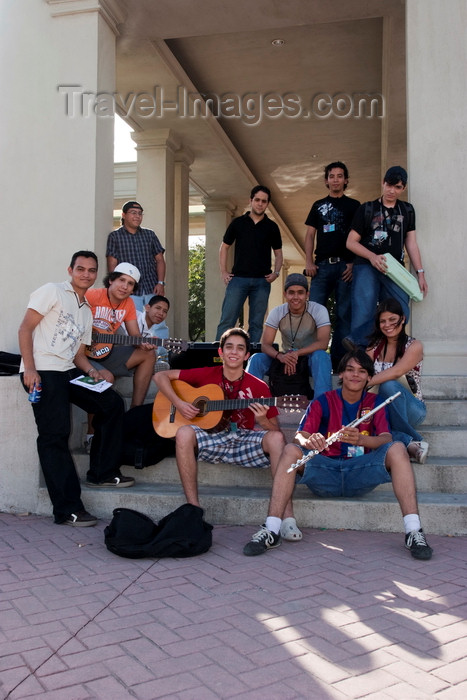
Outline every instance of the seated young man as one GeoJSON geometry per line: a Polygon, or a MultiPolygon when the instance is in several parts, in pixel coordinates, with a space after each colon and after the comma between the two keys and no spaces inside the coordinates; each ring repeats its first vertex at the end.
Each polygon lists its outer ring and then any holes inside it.
{"type": "MultiPolygon", "coordinates": [[[[144,307],[144,311],[137,311],[137,320],[141,335],[147,337],[155,337],[161,339],[169,339],[169,329],[166,322],[167,315],[170,308],[170,302],[164,295],[154,295],[144,307]]],[[[168,362],[168,352],[166,348],[162,347],[156,347],[156,357],[158,361],[168,362]]]]}
{"type": "MultiPolygon", "coordinates": [[[[188,503],[199,506],[197,475],[197,459],[213,463],[234,463],[246,467],[267,468],[270,464],[273,475],[285,442],[277,420],[278,409],[253,402],[246,408],[226,412],[219,425],[208,431],[196,426],[197,407],[177,395],[170,382],[178,379],[198,388],[208,384],[216,384],[222,388],[226,399],[251,399],[271,396],[267,385],[244,371],[244,362],[249,358],[249,336],[242,328],[233,328],[224,332],[220,340],[219,354],[222,359],[222,365],[210,367],[182,370],[173,369],[155,374],[153,378],[159,389],[168,399],[185,420],[190,422],[179,427],[176,433],[176,458],[182,485],[188,503]],[[261,430],[255,430],[255,423],[259,424],[261,430]]],[[[283,505],[287,516],[293,515],[291,502],[283,505]]]]}
{"type": "Polygon", "coordinates": [[[315,397],[332,388],[330,357],[326,351],[329,342],[331,326],[328,311],[323,305],[308,301],[308,281],[303,274],[294,273],[287,276],[284,288],[285,303],[272,309],[266,320],[261,340],[262,352],[253,354],[248,362],[247,371],[261,379],[267,374],[274,359],[282,363],[284,374],[289,375],[295,374],[299,357],[307,357],[309,375],[313,377],[315,397]],[[273,345],[277,331],[280,331],[282,342],[282,351],[277,351],[273,345]]]}
{"type": "MultiPolygon", "coordinates": [[[[116,266],[113,272],[107,275],[104,280],[104,288],[87,290],[86,298],[91,307],[93,316],[93,331],[109,334],[110,344],[113,336],[123,323],[129,336],[141,336],[140,330],[138,326],[135,306],[130,296],[136,290],[140,277],[139,270],[131,264],[124,262],[116,266]]],[[[134,376],[133,392],[131,407],[143,404],[154,370],[155,354],[153,345],[143,344],[136,348],[132,345],[123,345],[115,344],[110,353],[102,360],[91,359],[91,362],[96,369],[103,367],[112,373],[113,377],[126,376],[134,376]]]]}
{"type": "Polygon", "coordinates": [[[339,376],[343,387],[322,395],[311,402],[301,422],[293,444],[287,444],[281,456],[274,479],[268,515],[265,524],[244,547],[244,555],[256,556],[281,544],[280,528],[285,506],[291,500],[297,472],[300,477],[297,482],[306,484],[317,496],[327,498],[360,496],[371,491],[380,484],[392,481],[393,490],[402,511],[405,531],[405,545],[415,559],[431,559],[432,550],[427,543],[419,518],[414,475],[405,446],[402,442],[393,442],[385,407],[355,427],[345,427],[357,418],[368,413],[382,401],[378,396],[364,391],[374,372],[372,360],[361,350],[356,349],[344,355],[339,366],[339,376]],[[286,471],[312,449],[321,452],[290,473],[286,471]],[[340,439],[326,447],[326,438],[342,429],[340,439]]]}

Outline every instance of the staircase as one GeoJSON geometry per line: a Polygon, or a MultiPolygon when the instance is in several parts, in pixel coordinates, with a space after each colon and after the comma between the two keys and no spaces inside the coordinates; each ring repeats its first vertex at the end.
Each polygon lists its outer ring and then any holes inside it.
{"type": "MultiPolygon", "coordinates": [[[[428,408],[426,422],[420,429],[423,436],[430,444],[429,456],[425,465],[414,464],[422,523],[426,532],[443,535],[467,534],[467,400],[467,377],[439,376],[425,376],[423,380],[424,393],[428,408]]],[[[214,465],[199,463],[200,499],[208,521],[214,524],[250,524],[255,527],[260,525],[266,516],[271,484],[270,471],[237,467],[233,465],[214,465]]],[[[321,499],[314,497],[306,486],[296,486],[294,497],[295,512],[298,524],[303,527],[399,532],[402,528],[401,513],[390,484],[384,484],[364,497],[348,499],[321,499]]],[[[135,476],[137,485],[129,489],[89,489],[83,485],[83,499],[87,508],[98,516],[109,520],[115,507],[129,507],[143,512],[157,520],[183,503],[184,499],[174,458],[169,458],[157,465],[139,471],[131,467],[122,468],[125,474],[135,476]]],[[[282,414],[279,419],[288,439],[294,434],[301,414],[282,414]]],[[[83,483],[89,459],[81,448],[76,447],[73,454],[83,483]]],[[[40,512],[50,513],[50,502],[45,488],[41,487],[39,500],[40,512]]],[[[75,437],[76,444],[80,444],[80,439],[75,437]]]]}

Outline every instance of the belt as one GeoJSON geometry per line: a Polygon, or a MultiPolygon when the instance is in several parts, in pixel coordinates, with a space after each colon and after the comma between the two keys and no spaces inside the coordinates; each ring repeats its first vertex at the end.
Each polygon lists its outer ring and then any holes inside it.
{"type": "Polygon", "coordinates": [[[317,260],[317,264],[323,263],[323,262],[331,264],[335,264],[341,262],[345,262],[343,258],[339,257],[331,257],[318,261],[317,260]]]}

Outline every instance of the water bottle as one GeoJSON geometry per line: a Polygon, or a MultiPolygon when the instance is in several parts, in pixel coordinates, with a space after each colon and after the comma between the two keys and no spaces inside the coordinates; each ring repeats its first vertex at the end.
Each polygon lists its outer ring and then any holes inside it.
{"type": "Polygon", "coordinates": [[[33,388],[30,392],[29,391],[28,398],[29,402],[33,403],[37,403],[40,401],[41,397],[42,385],[39,383],[37,386],[35,382],[33,388]]]}

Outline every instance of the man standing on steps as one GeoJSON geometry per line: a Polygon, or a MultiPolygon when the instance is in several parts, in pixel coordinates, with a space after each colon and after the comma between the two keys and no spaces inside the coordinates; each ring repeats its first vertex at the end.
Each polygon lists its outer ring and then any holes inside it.
{"type": "Polygon", "coordinates": [[[337,370],[339,362],[345,352],[341,341],[350,333],[351,311],[351,286],[354,255],[346,248],[346,242],[354,214],[360,205],[359,201],[348,197],[344,193],[348,185],[349,177],[347,166],[338,160],[325,166],[324,180],[329,192],[328,196],[315,202],[312,207],[305,223],[307,227],[305,242],[306,264],[306,274],[312,277],[309,300],[326,306],[333,290],[335,298],[336,321],[331,346],[331,357],[333,369],[337,370]],[[316,240],[315,262],[312,261],[316,240]]]}
{"type": "Polygon", "coordinates": [[[82,502],[80,484],[68,444],[71,427],[70,403],[94,414],[95,437],[91,449],[87,478],[93,485],[118,488],[132,486],[135,479],[122,476],[119,470],[124,407],[121,397],[111,389],[98,393],[69,382],[84,372],[95,380],[112,378],[107,370],[96,371],[85,354],[85,346],[91,342],[92,314],[84,294],[95,282],[98,270],[97,256],[92,251],[79,251],[72,256],[68,272],[71,281],[45,284],[32,293],[18,334],[20,351],[22,356],[21,376],[24,387],[29,392],[41,386],[41,401],[32,404],[38,431],[37,446],[41,467],[52,504],[55,523],[87,528],[96,524],[97,518],[86,511],[82,502]]]}
{"type": "Polygon", "coordinates": [[[385,407],[355,427],[348,427],[352,422],[368,413],[382,401],[378,396],[364,391],[375,371],[371,359],[361,349],[354,349],[342,358],[339,368],[341,388],[321,395],[310,404],[301,422],[293,444],[286,445],[275,474],[268,514],[265,524],[245,546],[243,551],[246,556],[260,555],[281,544],[281,521],[285,505],[292,497],[296,475],[299,483],[304,483],[319,497],[327,498],[363,496],[381,483],[391,482],[402,512],[405,531],[405,545],[416,559],[426,560],[431,558],[432,551],[427,542],[420,523],[414,475],[405,446],[402,442],[393,442],[385,407]],[[311,451],[319,453],[290,473],[290,467],[311,451]],[[328,445],[326,439],[340,431],[340,437],[328,445]]]}
{"type": "Polygon", "coordinates": [[[227,330],[236,325],[245,301],[249,299],[249,334],[252,344],[260,341],[271,285],[279,276],[283,260],[281,235],[278,226],[266,214],[271,195],[270,190],[261,184],[252,189],[250,196],[251,211],[234,219],[228,227],[219,251],[220,270],[226,289],[221,315],[216,335],[216,341],[227,330]],[[228,249],[235,243],[234,264],[230,273],[227,269],[228,249]],[[271,270],[271,250],[274,255],[274,266],[271,270]]]}
{"type": "MultiPolygon", "coordinates": [[[[195,369],[163,371],[155,374],[152,380],[184,419],[194,423],[181,425],[176,432],[176,459],[183,488],[188,503],[199,506],[197,475],[197,460],[213,463],[233,463],[245,467],[270,468],[273,475],[285,442],[277,420],[278,409],[253,402],[246,408],[226,412],[219,425],[208,431],[196,425],[197,408],[176,394],[171,384],[172,380],[180,380],[194,387],[202,387],[207,384],[216,384],[221,387],[226,400],[262,398],[271,397],[268,385],[244,371],[244,362],[249,358],[249,336],[242,328],[233,328],[226,331],[220,339],[219,355],[222,359],[222,365],[195,369]],[[261,430],[254,430],[256,422],[261,430]]],[[[286,517],[293,515],[291,502],[283,504],[286,517]]]]}

